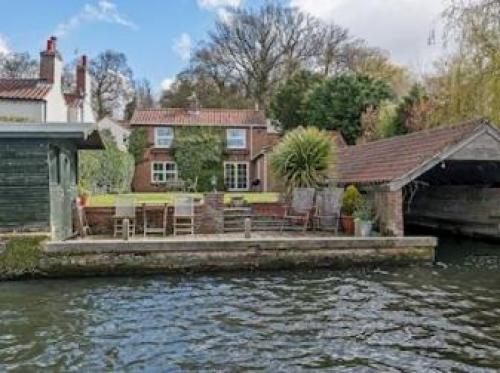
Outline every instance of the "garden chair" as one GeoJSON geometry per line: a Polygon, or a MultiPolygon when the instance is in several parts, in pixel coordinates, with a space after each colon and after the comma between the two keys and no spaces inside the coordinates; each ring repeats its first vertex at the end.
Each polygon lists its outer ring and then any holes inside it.
{"type": "Polygon", "coordinates": [[[197,192],[198,178],[199,177],[195,177],[192,181],[190,178],[186,184],[186,188],[185,186],[186,192],[191,192],[195,193],[197,192]]]}
{"type": "Polygon", "coordinates": [[[183,234],[194,234],[195,215],[194,212],[194,200],[192,196],[180,196],[175,199],[174,204],[174,214],[173,221],[174,235],[183,234]]]}
{"type": "Polygon", "coordinates": [[[115,213],[113,217],[114,227],[114,237],[123,234],[124,220],[128,218],[129,224],[129,235],[134,237],[135,233],[136,223],[136,219],[135,198],[131,196],[125,196],[117,195],[115,202],[115,213]]]}
{"type": "Polygon", "coordinates": [[[343,195],[344,191],[343,188],[328,188],[317,192],[316,197],[316,203],[315,214],[313,218],[313,225],[315,229],[322,230],[330,230],[337,234],[339,230],[340,216],[343,195]]]}
{"type": "Polygon", "coordinates": [[[283,231],[286,223],[289,222],[295,225],[299,225],[303,227],[303,231],[306,231],[311,217],[311,212],[314,206],[314,202],[315,188],[296,188],[293,190],[291,203],[286,206],[285,211],[282,222],[281,231],[283,231]]]}

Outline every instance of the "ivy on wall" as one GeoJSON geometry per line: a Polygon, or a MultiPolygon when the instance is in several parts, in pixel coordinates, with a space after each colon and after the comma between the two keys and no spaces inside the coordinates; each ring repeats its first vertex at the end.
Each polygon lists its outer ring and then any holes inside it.
{"type": "Polygon", "coordinates": [[[133,155],[136,164],[143,160],[144,152],[148,145],[147,130],[144,128],[136,128],[132,130],[129,139],[129,145],[128,147],[129,153],[133,155]]]}
{"type": "Polygon", "coordinates": [[[217,190],[223,190],[224,186],[223,173],[224,129],[209,127],[185,127],[183,128],[176,128],[174,144],[174,156],[177,166],[180,178],[194,182],[197,178],[197,190],[201,192],[212,190],[211,180],[214,175],[217,181],[217,190]]]}

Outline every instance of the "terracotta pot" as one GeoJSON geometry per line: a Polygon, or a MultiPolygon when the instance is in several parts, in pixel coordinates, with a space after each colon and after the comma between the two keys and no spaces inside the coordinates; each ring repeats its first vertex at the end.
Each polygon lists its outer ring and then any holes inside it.
{"type": "Polygon", "coordinates": [[[350,235],[354,235],[355,231],[355,224],[353,216],[343,215],[341,215],[341,223],[342,231],[346,234],[350,235]]]}
{"type": "Polygon", "coordinates": [[[80,206],[84,207],[87,206],[88,198],[88,196],[79,196],[79,202],[80,206]]]}

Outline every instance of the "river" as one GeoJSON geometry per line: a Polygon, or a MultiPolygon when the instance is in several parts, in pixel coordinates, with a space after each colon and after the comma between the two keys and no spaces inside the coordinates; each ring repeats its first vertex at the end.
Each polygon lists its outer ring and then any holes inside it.
{"type": "Polygon", "coordinates": [[[500,371],[500,247],[477,242],[452,239],[444,242],[438,253],[439,265],[403,268],[338,271],[271,272],[118,278],[102,278],[8,282],[0,283],[0,371],[148,371],[208,370],[237,371],[245,370],[294,371],[323,368],[342,371],[500,371]]]}

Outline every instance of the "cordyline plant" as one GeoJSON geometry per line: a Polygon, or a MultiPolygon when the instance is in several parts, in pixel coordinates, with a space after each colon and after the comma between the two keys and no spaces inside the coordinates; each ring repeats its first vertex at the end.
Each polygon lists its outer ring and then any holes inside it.
{"type": "Polygon", "coordinates": [[[333,177],[334,165],[336,157],[336,149],[332,136],[324,131],[321,131],[314,127],[300,127],[288,133],[276,147],[271,156],[271,167],[276,176],[280,178],[284,183],[288,192],[297,187],[317,187],[325,183],[328,179],[333,177]]]}

